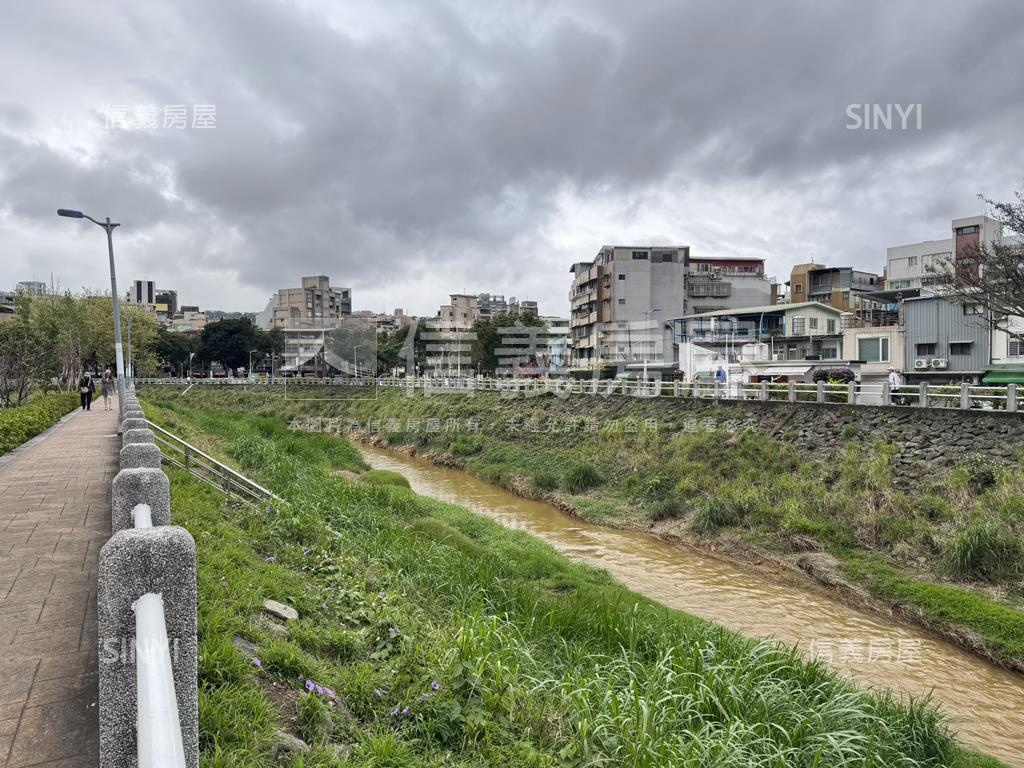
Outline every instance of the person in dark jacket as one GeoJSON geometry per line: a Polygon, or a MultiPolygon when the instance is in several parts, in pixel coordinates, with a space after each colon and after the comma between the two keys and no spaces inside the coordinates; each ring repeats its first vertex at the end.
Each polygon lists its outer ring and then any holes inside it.
{"type": "Polygon", "coordinates": [[[95,383],[89,373],[84,373],[79,382],[79,388],[81,403],[82,410],[91,410],[91,403],[95,390],[95,383]]]}

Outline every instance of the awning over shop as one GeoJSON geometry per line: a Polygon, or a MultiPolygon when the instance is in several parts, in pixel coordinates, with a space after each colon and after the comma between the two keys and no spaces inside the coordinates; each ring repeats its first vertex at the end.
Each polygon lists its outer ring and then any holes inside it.
{"type": "Polygon", "coordinates": [[[1012,383],[1019,384],[1024,384],[1024,365],[1011,364],[1003,366],[994,366],[985,373],[981,380],[982,384],[989,385],[1003,385],[1012,383]]]}
{"type": "Polygon", "coordinates": [[[751,369],[750,374],[757,376],[805,376],[812,366],[808,365],[803,366],[795,365],[790,366],[776,366],[759,369],[751,369]]]}

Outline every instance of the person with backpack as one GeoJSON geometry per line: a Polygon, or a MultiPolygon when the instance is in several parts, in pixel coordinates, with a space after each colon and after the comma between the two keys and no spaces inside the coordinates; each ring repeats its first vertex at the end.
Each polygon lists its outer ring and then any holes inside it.
{"type": "Polygon", "coordinates": [[[95,389],[95,384],[90,374],[85,372],[79,381],[79,388],[82,410],[91,410],[91,403],[95,389]]]}

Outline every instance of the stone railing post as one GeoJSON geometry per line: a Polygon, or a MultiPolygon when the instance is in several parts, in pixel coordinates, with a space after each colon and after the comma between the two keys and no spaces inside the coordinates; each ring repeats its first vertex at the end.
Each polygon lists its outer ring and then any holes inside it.
{"type": "Polygon", "coordinates": [[[137,720],[136,653],[152,653],[158,649],[136,648],[134,604],[144,595],[155,592],[162,600],[180,725],[187,767],[198,768],[197,627],[195,543],[187,531],[179,527],[164,526],[152,528],[127,529],[116,532],[100,551],[98,593],[100,768],[120,768],[137,765],[137,720]]]}
{"type": "Polygon", "coordinates": [[[797,398],[796,387],[796,383],[792,381],[788,381],[788,402],[796,402],[797,398]]]}
{"type": "Polygon", "coordinates": [[[847,387],[847,403],[850,405],[856,405],[857,401],[857,391],[856,389],[857,385],[856,381],[849,381],[847,387]]]}
{"type": "Polygon", "coordinates": [[[825,403],[825,382],[820,380],[816,384],[816,403],[825,403]]]}
{"type": "Polygon", "coordinates": [[[929,399],[929,386],[927,382],[921,382],[919,385],[919,389],[918,406],[922,408],[928,408],[930,404],[929,399]]]}
{"type": "Polygon", "coordinates": [[[971,408],[970,389],[970,385],[966,382],[962,382],[960,390],[960,408],[963,410],[967,410],[971,408]]]}
{"type": "Polygon", "coordinates": [[[882,401],[881,405],[892,405],[892,401],[890,395],[890,385],[888,381],[884,381],[881,386],[881,395],[882,401]]]}
{"type": "Polygon", "coordinates": [[[1017,386],[1015,383],[1007,384],[1006,410],[1009,412],[1017,412],[1017,386]]]}
{"type": "Polygon", "coordinates": [[[767,401],[769,398],[768,381],[761,381],[759,387],[758,398],[762,401],[767,401]]]}

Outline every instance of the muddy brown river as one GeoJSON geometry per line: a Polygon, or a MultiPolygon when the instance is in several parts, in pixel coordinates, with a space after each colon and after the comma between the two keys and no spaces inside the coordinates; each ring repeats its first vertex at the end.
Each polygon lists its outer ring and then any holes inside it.
{"type": "Polygon", "coordinates": [[[631,589],[665,605],[710,620],[748,636],[771,637],[824,659],[839,673],[848,675],[863,687],[894,690],[920,698],[930,693],[950,718],[961,742],[1019,768],[1024,768],[1024,677],[994,666],[930,634],[835,602],[821,589],[772,582],[732,564],[669,545],[643,533],[613,530],[581,522],[546,503],[524,499],[463,472],[436,466],[423,459],[361,445],[365,461],[373,467],[403,473],[417,493],[466,507],[512,528],[528,531],[572,558],[603,568],[631,589]]]}

